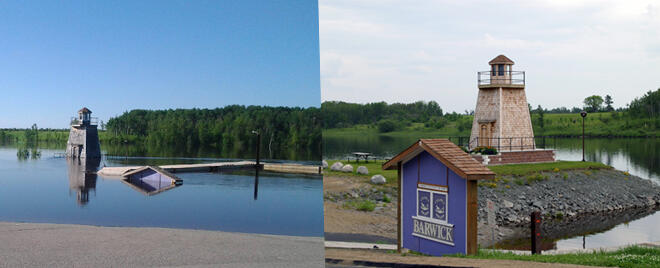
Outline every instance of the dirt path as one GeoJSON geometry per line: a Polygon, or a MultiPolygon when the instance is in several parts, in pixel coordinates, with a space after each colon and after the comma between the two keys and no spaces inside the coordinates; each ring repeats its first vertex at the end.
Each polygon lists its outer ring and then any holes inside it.
{"type": "MultiPolygon", "coordinates": [[[[359,211],[344,207],[344,201],[330,201],[326,199],[324,203],[324,220],[326,233],[337,233],[360,234],[379,236],[391,239],[396,239],[396,199],[392,200],[391,203],[383,203],[376,207],[375,211],[367,212],[359,211]]],[[[371,189],[371,185],[357,178],[324,176],[324,194],[327,196],[332,194],[339,195],[349,195],[358,190],[371,189]]]]}
{"type": "Polygon", "coordinates": [[[410,255],[405,256],[395,253],[388,253],[383,251],[373,250],[359,250],[337,249],[326,249],[326,263],[333,263],[343,265],[358,265],[366,263],[377,264],[377,263],[386,264],[395,264],[399,263],[423,265],[432,265],[454,267],[490,267],[494,268],[505,267],[532,267],[536,268],[557,267],[596,267],[594,266],[584,266],[568,264],[541,263],[537,262],[506,260],[467,259],[463,258],[418,256],[410,255]]]}

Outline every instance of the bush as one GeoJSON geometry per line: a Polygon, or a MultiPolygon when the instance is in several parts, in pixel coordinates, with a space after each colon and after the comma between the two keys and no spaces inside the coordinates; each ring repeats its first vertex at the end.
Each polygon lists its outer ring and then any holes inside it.
{"type": "Polygon", "coordinates": [[[481,146],[477,147],[470,152],[475,153],[479,153],[485,155],[497,155],[498,153],[497,149],[493,148],[495,147],[485,146],[481,146]]]}
{"type": "Polygon", "coordinates": [[[355,208],[360,211],[373,211],[375,208],[376,204],[368,200],[365,200],[356,204],[355,208]]]}
{"type": "Polygon", "coordinates": [[[378,132],[383,133],[391,132],[397,129],[398,128],[398,124],[395,121],[387,119],[383,119],[385,120],[381,120],[377,123],[378,131],[378,132]]]}

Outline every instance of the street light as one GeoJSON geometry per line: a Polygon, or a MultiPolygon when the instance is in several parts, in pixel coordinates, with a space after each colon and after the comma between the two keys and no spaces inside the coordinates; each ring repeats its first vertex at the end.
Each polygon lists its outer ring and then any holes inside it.
{"type": "Polygon", "coordinates": [[[584,121],[587,115],[587,112],[583,110],[580,114],[582,118],[582,128],[583,132],[582,139],[582,162],[585,162],[585,144],[584,140],[585,136],[585,132],[584,121]]]}
{"type": "Polygon", "coordinates": [[[260,134],[258,131],[254,130],[250,132],[253,134],[256,134],[257,136],[256,154],[256,166],[259,170],[260,166],[260,134]]]}

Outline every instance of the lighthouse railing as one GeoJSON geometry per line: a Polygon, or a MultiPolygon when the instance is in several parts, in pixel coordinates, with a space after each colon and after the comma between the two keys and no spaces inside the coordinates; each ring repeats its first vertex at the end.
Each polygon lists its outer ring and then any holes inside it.
{"type": "Polygon", "coordinates": [[[476,147],[488,147],[497,149],[497,151],[526,151],[546,148],[546,136],[526,137],[476,137],[449,137],[449,140],[469,151],[473,151],[476,147]],[[537,138],[540,142],[537,146],[537,138]]]}
{"type": "MultiPolygon", "coordinates": [[[[79,117],[75,116],[76,117],[71,117],[70,121],[70,125],[73,126],[79,126],[83,124],[83,119],[82,121],[79,117]]],[[[98,117],[90,117],[90,119],[88,125],[97,125],[98,123],[98,117]]]]}
{"type": "Polygon", "coordinates": [[[501,71],[503,72],[497,71],[482,71],[478,72],[478,85],[495,85],[504,84],[521,85],[525,85],[525,71],[501,71]]]}

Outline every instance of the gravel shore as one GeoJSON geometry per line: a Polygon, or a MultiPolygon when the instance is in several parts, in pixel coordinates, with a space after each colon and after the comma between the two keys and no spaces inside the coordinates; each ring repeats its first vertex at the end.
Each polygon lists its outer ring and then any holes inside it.
{"type": "Polygon", "coordinates": [[[480,183],[479,192],[479,215],[480,227],[487,223],[487,199],[495,203],[495,220],[499,230],[495,241],[480,237],[482,246],[488,246],[492,243],[522,235],[528,230],[531,212],[535,210],[541,211],[545,220],[553,220],[551,224],[544,225],[545,237],[562,237],[606,229],[619,223],[640,218],[660,209],[660,186],[650,181],[613,169],[602,169],[598,170],[579,170],[559,172],[545,172],[520,177],[512,176],[499,176],[496,181],[480,183]]]}

